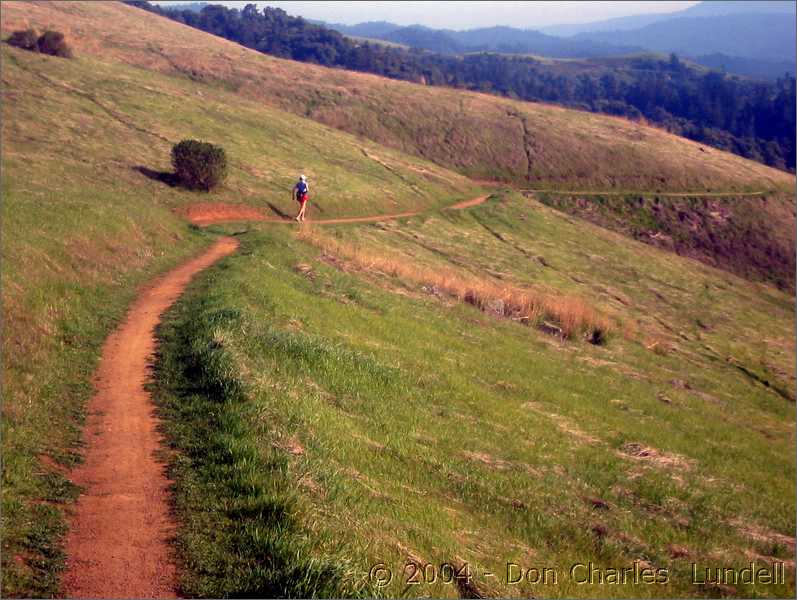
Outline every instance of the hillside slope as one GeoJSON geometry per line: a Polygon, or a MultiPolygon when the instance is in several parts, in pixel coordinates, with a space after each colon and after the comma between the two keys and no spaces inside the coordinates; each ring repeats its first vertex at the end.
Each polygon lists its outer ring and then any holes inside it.
{"type": "Polygon", "coordinates": [[[336,226],[299,231],[257,224],[240,237],[243,251],[201,278],[168,316],[160,333],[165,355],[158,368],[158,394],[169,437],[181,456],[172,463],[184,561],[183,590],[197,596],[306,596],[308,581],[323,595],[408,597],[788,597],[793,594],[794,505],[794,304],[787,294],[626,239],[512,194],[496,194],[486,205],[362,227],[336,226]],[[511,307],[516,289],[532,294],[546,289],[562,307],[611,315],[613,326],[601,346],[588,343],[580,335],[561,340],[550,325],[511,307]],[[752,559],[759,565],[787,562],[784,584],[694,585],[691,564],[747,567],[752,559]],[[622,566],[666,572],[654,586],[625,577],[610,585],[573,576],[572,565],[589,563],[601,571],[622,566]],[[518,569],[543,565],[551,570],[546,580],[521,578],[518,569]],[[479,301],[483,289],[505,290],[498,299],[479,301]],[[270,569],[259,568],[261,556],[269,556],[270,569]]]}
{"type": "Polygon", "coordinates": [[[793,198],[785,195],[674,195],[670,196],[622,194],[576,194],[564,192],[543,192],[532,195],[543,203],[658,247],[669,249],[752,280],[766,281],[793,293],[795,286],[795,207],[793,198]]]}
{"type": "Polygon", "coordinates": [[[474,177],[572,189],[683,190],[729,190],[792,189],[794,176],[626,120],[538,104],[518,102],[487,95],[429,87],[273,58],[131,7],[115,3],[5,2],[1,25],[4,32],[28,25],[58,24],[80,52],[219,84],[244,96],[266,102],[295,113],[427,159],[474,177]]]}
{"type": "Polygon", "coordinates": [[[102,340],[122,317],[138,286],[208,244],[210,237],[188,227],[176,213],[201,203],[225,202],[275,216],[296,212],[288,193],[299,172],[307,173],[314,187],[309,219],[427,209],[478,195],[475,185],[458,174],[242,97],[214,86],[87,57],[65,60],[2,46],[2,144],[3,385],[3,595],[49,595],[57,589],[57,572],[63,558],[57,541],[63,530],[62,506],[77,493],[64,479],[65,469],[79,458],[76,445],[102,340]],[[168,186],[170,146],[188,136],[217,142],[226,148],[231,165],[229,180],[217,193],[195,193],[168,186]]]}
{"type": "MultiPolygon", "coordinates": [[[[46,596],[58,594],[66,511],[77,494],[67,470],[80,460],[79,436],[101,343],[123,317],[139,286],[207,246],[220,233],[237,236],[242,250],[196,282],[160,332],[158,395],[172,454],[183,592],[200,596],[345,594],[453,596],[496,591],[504,595],[794,595],[793,572],[780,588],[696,589],[685,582],[691,558],[745,566],[749,560],[788,561],[794,547],[794,455],[794,301],[792,296],[618,236],[507,191],[466,212],[437,209],[484,192],[475,182],[431,162],[375,143],[370,137],[491,177],[507,140],[534,139],[521,123],[540,123],[539,169],[561,186],[604,184],[620,188],[656,183],[643,169],[666,165],[681,184],[718,183],[737,189],[792,185],[786,175],[723,153],[703,153],[689,142],[618,120],[277,61],[122,5],[102,3],[2,3],[2,32],[32,23],[67,30],[78,57],[67,61],[2,46],[3,406],[2,571],[4,596],[46,596]],[[672,569],[673,582],[663,588],[507,585],[492,582],[483,574],[509,560],[532,566],[544,556],[561,568],[578,558],[606,565],[638,562],[672,569]],[[238,223],[199,230],[181,220],[197,204],[222,202],[277,217],[295,210],[287,191],[299,172],[308,173],[314,192],[310,218],[422,211],[408,220],[293,233],[270,223],[238,223]],[[232,163],[228,183],[210,195],[169,187],[169,149],[185,136],[223,144],[232,163]],[[364,579],[378,560],[396,569],[419,564],[473,564],[476,589],[437,582],[408,588],[397,577],[384,588],[364,579]],[[545,311],[522,319],[507,308],[522,293],[547,298],[545,311]],[[612,325],[587,341],[576,326],[565,339],[566,317],[578,324],[592,314],[612,325]],[[308,102],[344,129],[368,128],[368,136],[358,137],[305,118],[308,102]],[[498,303],[478,299],[482,289],[513,291],[498,303]],[[443,286],[464,282],[474,287],[451,293],[443,286]],[[591,152],[571,160],[568,147],[591,152]],[[310,84],[295,86],[297,71],[310,84]]],[[[525,178],[524,158],[498,175],[525,178]]]]}

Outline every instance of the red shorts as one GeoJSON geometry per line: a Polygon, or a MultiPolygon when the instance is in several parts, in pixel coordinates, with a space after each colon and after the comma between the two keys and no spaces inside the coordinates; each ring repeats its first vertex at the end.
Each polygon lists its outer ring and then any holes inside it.
{"type": "Polygon", "coordinates": [[[304,204],[308,199],[308,194],[304,193],[306,194],[297,194],[297,200],[300,204],[304,204]]]}

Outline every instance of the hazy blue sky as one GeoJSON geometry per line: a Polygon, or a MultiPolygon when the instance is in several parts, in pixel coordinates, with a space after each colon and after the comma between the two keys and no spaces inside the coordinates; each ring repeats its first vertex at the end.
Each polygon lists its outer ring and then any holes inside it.
{"type": "MultiPolygon", "coordinates": [[[[399,1],[367,2],[347,2],[299,1],[253,2],[261,7],[266,5],[278,7],[293,15],[313,19],[351,24],[367,21],[390,21],[401,25],[418,24],[456,29],[463,29],[496,25],[505,25],[523,28],[535,28],[557,24],[581,23],[628,15],[678,11],[694,5],[697,1],[648,1],[471,1],[465,2],[451,1],[429,2],[399,1]]],[[[221,1],[213,3],[242,8],[251,1],[221,1]]],[[[170,2],[157,2],[164,5],[170,2]]]]}

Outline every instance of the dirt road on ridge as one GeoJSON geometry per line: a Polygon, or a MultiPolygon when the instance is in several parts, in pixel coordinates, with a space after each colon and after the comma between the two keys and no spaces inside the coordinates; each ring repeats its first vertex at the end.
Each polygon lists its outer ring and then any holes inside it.
{"type": "Polygon", "coordinates": [[[96,392],[88,406],[88,417],[84,432],[85,462],[73,471],[72,480],[84,489],[74,508],[66,541],[67,569],[63,579],[63,590],[67,597],[162,598],[177,596],[177,575],[168,540],[176,532],[168,501],[168,482],[157,454],[162,448],[152,399],[144,387],[149,378],[149,367],[156,343],[154,331],[162,313],[172,305],[195,274],[236,250],[238,242],[231,238],[221,238],[207,251],[158,278],[141,293],[129,310],[124,323],[107,338],[95,377],[96,392]]]}

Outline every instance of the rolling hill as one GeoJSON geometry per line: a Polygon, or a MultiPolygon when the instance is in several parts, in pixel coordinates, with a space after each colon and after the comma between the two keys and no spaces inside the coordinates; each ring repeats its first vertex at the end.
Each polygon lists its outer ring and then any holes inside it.
{"type": "Polygon", "coordinates": [[[677,240],[719,219],[725,225],[755,205],[755,219],[739,220],[779,246],[794,247],[793,176],[625,120],[328,69],[269,57],[119,3],[2,2],[2,37],[17,28],[50,26],[66,32],[77,57],[68,61],[2,45],[3,478],[2,573],[4,596],[49,596],[63,594],[64,538],[79,490],[70,480],[90,441],[81,436],[89,400],[103,342],[122,322],[137,292],[223,235],[235,238],[240,249],[197,277],[158,327],[151,386],[164,442],[176,527],[173,546],[181,596],[372,596],[794,596],[793,563],[782,585],[691,585],[690,564],[788,564],[794,548],[795,470],[794,296],[581,220],[584,196],[638,193],[630,218],[604,197],[603,224],[651,225],[677,240]],[[188,136],[224,145],[232,167],[224,187],[207,195],[170,186],[170,147],[188,136]],[[575,582],[567,567],[575,562],[667,570],[667,578],[653,589],[626,582],[610,587],[575,582]],[[310,221],[372,216],[369,223],[320,224],[295,230],[281,223],[296,210],[287,193],[298,172],[307,173],[313,188],[310,221]],[[527,567],[545,563],[557,574],[554,582],[506,581],[507,562],[527,567]],[[489,200],[456,211],[443,209],[485,195],[485,184],[467,175],[554,190],[523,193],[492,184],[489,200]],[[666,194],[733,193],[732,202],[719,206],[666,194]],[[573,196],[575,217],[549,207],[573,196]]]}
{"type": "Polygon", "coordinates": [[[4,32],[28,24],[41,26],[60,22],[80,52],[224,86],[237,93],[434,162],[476,178],[508,181],[536,187],[678,191],[791,189],[794,177],[643,125],[619,119],[540,104],[526,103],[479,94],[429,87],[272,58],[121,4],[89,3],[62,4],[56,3],[10,3],[3,13],[4,32]]]}
{"type": "Polygon", "coordinates": [[[508,27],[477,28],[463,31],[432,29],[418,25],[406,27],[384,22],[352,25],[328,24],[332,29],[349,34],[359,31],[372,31],[371,37],[399,41],[409,46],[445,53],[459,53],[483,51],[579,58],[617,56],[650,51],[675,52],[702,65],[735,74],[758,79],[773,80],[795,72],[793,49],[795,42],[794,26],[790,26],[796,16],[794,3],[784,1],[762,2],[724,2],[713,0],[673,12],[627,16],[592,23],[548,26],[537,30],[508,27]]]}
{"type": "Polygon", "coordinates": [[[435,52],[454,54],[469,52],[486,51],[511,52],[525,54],[536,54],[551,57],[577,57],[581,58],[610,56],[626,54],[643,50],[638,46],[627,46],[616,45],[603,41],[568,39],[547,35],[538,31],[508,27],[479,28],[461,31],[445,29],[433,29],[419,25],[403,26],[379,22],[348,26],[340,24],[324,24],[329,27],[347,35],[356,35],[359,31],[372,32],[373,37],[435,52]]]}
{"type": "MultiPolygon", "coordinates": [[[[729,203],[729,210],[740,217],[730,221],[747,223],[749,214],[759,215],[764,228],[756,223],[751,234],[758,240],[749,247],[768,248],[775,260],[754,259],[747,250],[729,252],[718,243],[709,245],[696,255],[707,262],[759,279],[779,281],[786,288],[793,287],[793,261],[789,260],[794,234],[791,220],[780,218],[792,197],[795,177],[635,122],[541,104],[519,102],[487,95],[425,86],[270,57],[120,3],[89,3],[65,5],[57,3],[10,4],[4,12],[4,30],[26,23],[39,24],[63,21],[81,52],[224,87],[242,97],[260,101],[436,163],[476,179],[508,181],[525,188],[583,191],[610,191],[653,196],[662,192],[771,192],[772,202],[752,211],[745,202],[729,203]],[[103,38],[85,34],[90,31],[102,31],[103,38]]],[[[621,78],[624,65],[644,70],[645,57],[622,59],[594,59],[590,61],[558,61],[556,68],[570,73],[614,71],[621,78]]],[[[724,222],[709,221],[711,239],[724,237],[724,222]]]]}

